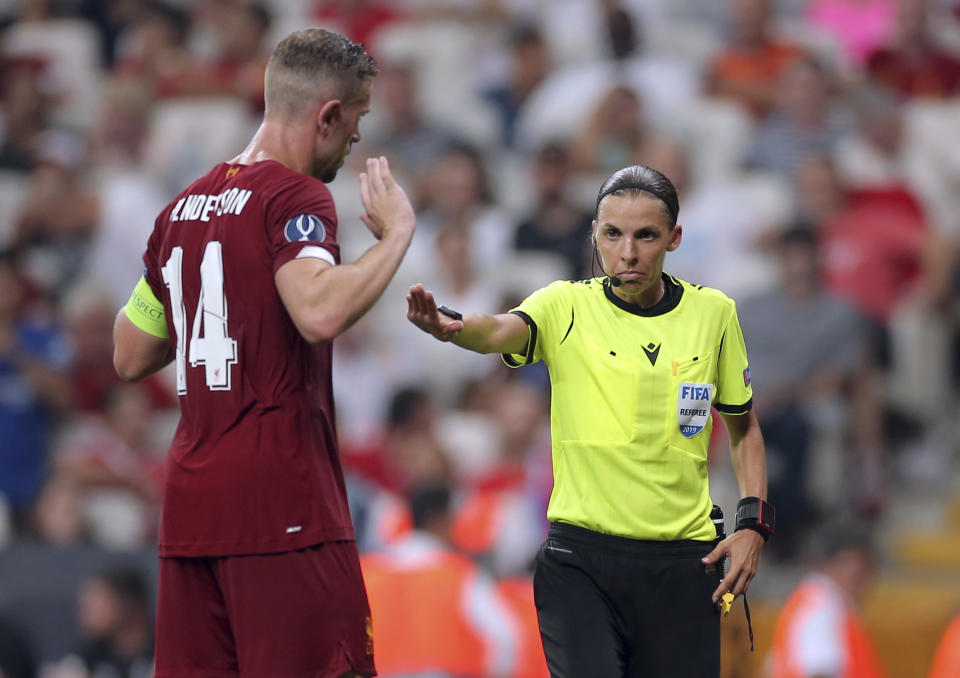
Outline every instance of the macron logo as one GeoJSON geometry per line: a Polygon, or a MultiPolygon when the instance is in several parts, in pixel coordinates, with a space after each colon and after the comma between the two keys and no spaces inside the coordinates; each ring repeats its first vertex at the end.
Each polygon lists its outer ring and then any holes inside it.
{"type": "Polygon", "coordinates": [[[300,525],[296,525],[298,526],[293,526],[286,528],[286,533],[289,534],[298,532],[302,530],[302,526],[300,525]]]}

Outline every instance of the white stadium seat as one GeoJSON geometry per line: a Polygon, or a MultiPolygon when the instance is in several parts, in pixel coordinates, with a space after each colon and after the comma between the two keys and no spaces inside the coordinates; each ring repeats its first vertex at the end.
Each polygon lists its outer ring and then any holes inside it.
{"type": "Polygon", "coordinates": [[[25,197],[26,175],[19,172],[9,171],[1,171],[0,176],[0,203],[3,207],[0,211],[0,250],[10,245],[13,237],[17,219],[20,212],[20,207],[25,197]]]}
{"type": "Polygon", "coordinates": [[[147,141],[144,164],[150,173],[174,193],[179,192],[190,182],[209,171],[216,164],[230,159],[243,150],[256,125],[245,102],[231,97],[212,97],[208,98],[181,98],[162,101],[155,107],[147,141]]]}
{"type": "Polygon", "coordinates": [[[98,41],[95,29],[85,21],[73,19],[57,19],[38,22],[15,23],[4,33],[2,48],[3,54],[20,57],[37,57],[47,61],[50,84],[55,93],[58,104],[54,111],[55,122],[67,126],[90,129],[99,111],[101,75],[101,61],[98,41]]]}

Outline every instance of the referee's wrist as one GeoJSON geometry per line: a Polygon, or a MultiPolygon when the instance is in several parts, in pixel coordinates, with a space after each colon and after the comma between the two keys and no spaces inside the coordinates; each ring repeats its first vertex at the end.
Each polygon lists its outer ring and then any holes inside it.
{"type": "Polygon", "coordinates": [[[775,510],[773,506],[763,499],[755,496],[743,497],[738,503],[736,515],[735,532],[745,529],[753,530],[762,536],[765,542],[775,533],[775,510]]]}

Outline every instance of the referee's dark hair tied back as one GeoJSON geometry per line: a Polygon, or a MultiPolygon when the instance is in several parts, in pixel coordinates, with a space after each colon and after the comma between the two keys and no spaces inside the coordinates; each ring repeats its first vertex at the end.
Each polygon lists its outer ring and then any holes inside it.
{"type": "Polygon", "coordinates": [[[617,171],[606,180],[601,187],[596,200],[596,212],[598,212],[601,201],[606,196],[623,192],[634,195],[640,192],[645,192],[657,198],[663,202],[670,216],[670,226],[671,230],[676,224],[679,210],[679,202],[676,189],[672,182],[663,174],[657,170],[640,164],[626,167],[617,171]]]}

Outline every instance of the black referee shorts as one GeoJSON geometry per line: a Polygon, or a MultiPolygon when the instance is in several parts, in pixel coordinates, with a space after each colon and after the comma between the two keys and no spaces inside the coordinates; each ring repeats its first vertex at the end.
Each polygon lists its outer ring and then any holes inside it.
{"type": "Polygon", "coordinates": [[[644,541],[602,534],[567,524],[554,523],[536,558],[534,588],[539,624],[548,666],[552,678],[718,678],[720,671],[720,614],[711,597],[722,576],[719,571],[709,571],[699,560],[713,549],[712,542],[688,541],[644,541]]]}

